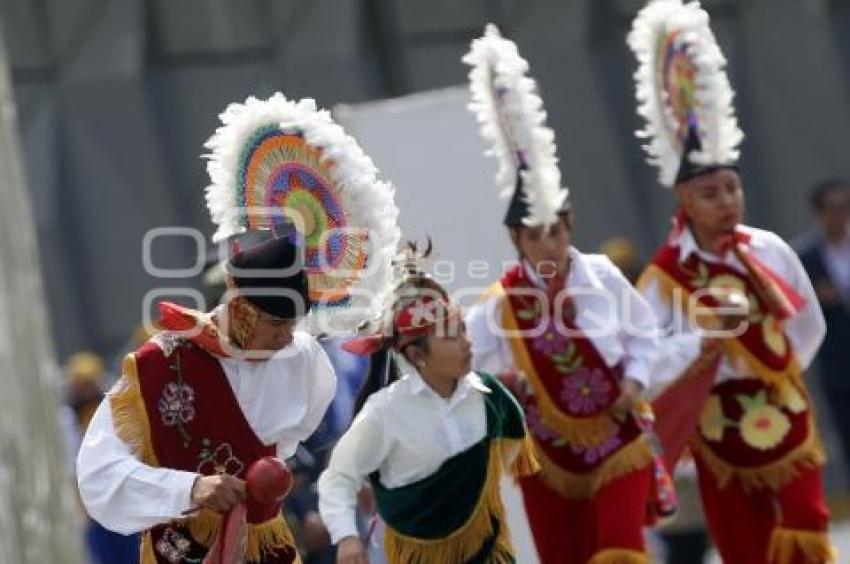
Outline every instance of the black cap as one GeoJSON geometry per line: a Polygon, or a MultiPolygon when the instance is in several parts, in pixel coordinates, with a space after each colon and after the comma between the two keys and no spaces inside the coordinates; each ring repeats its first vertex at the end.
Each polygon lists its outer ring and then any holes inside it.
{"type": "Polygon", "coordinates": [[[227,269],[238,289],[247,291],[243,294],[246,299],[263,311],[279,318],[290,319],[303,316],[309,311],[311,304],[309,294],[307,277],[300,259],[299,249],[286,236],[269,240],[233,255],[228,262],[227,269]],[[250,271],[265,271],[253,276],[250,271]]]}
{"type": "Polygon", "coordinates": [[[683,151],[681,157],[680,164],[674,184],[678,184],[704,174],[708,174],[721,169],[728,169],[738,171],[737,163],[731,163],[697,164],[692,162],[689,156],[693,151],[698,151],[702,150],[702,144],[698,133],[696,124],[689,124],[688,133],[683,151]]]}
{"type": "MultiPolygon", "coordinates": [[[[524,163],[517,168],[515,188],[510,201],[503,220],[503,224],[507,227],[520,227],[525,226],[524,219],[530,215],[530,211],[525,191],[522,172],[528,169],[524,163]]],[[[569,201],[566,197],[562,207],[557,213],[564,213],[570,210],[570,206],[569,201]]]]}

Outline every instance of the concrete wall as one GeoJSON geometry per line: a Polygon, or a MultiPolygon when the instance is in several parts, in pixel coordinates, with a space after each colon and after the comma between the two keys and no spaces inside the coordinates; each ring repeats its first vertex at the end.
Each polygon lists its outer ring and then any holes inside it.
{"type": "MultiPolygon", "coordinates": [[[[623,39],[640,2],[633,0],[452,1],[348,0],[147,0],[31,0],[0,0],[0,13],[10,51],[22,138],[56,339],[62,357],[84,346],[106,353],[118,350],[141,315],[139,302],[147,290],[162,283],[145,276],[141,264],[141,238],[150,227],[187,224],[211,231],[200,195],[206,183],[201,144],[217,125],[215,117],[228,102],[281,90],[292,97],[313,96],[323,106],[359,102],[463,83],[467,72],[458,60],[486,21],[495,21],[518,43],[539,82],[558,140],[563,172],[578,211],[577,242],[590,249],[610,235],[634,237],[645,256],[663,238],[672,204],[670,196],[658,187],[631,132],[636,128],[631,80],[634,65],[623,39]]],[[[850,12],[847,1],[797,0],[716,0],[707,2],[717,34],[728,57],[742,125],[747,135],[742,162],[752,222],[791,238],[807,225],[806,192],[810,183],[825,175],[849,175],[850,113],[848,91],[850,12]]],[[[194,246],[186,239],[155,249],[159,265],[189,266],[194,246]]],[[[399,142],[418,152],[415,132],[399,142]]],[[[184,286],[197,280],[169,282],[184,286]]]]}

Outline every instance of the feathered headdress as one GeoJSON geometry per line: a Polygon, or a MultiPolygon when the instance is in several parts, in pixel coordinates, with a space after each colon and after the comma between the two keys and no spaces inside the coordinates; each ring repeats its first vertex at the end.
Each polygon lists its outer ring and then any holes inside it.
{"type": "Polygon", "coordinates": [[[638,114],[646,120],[645,128],[637,132],[637,136],[648,140],[644,147],[649,156],[649,162],[659,168],[659,182],[668,187],[678,182],[715,168],[735,165],[739,156],[738,147],[743,137],[734,114],[733,93],[724,70],[726,61],[709,26],[709,16],[696,1],[686,4],[679,0],[651,0],[635,18],[627,40],[639,63],[635,76],[638,114]]]}
{"type": "Polygon", "coordinates": [[[392,186],[378,180],[376,167],[350,136],[310,99],[291,101],[277,93],[265,101],[250,97],[242,104],[230,104],[220,116],[222,124],[204,146],[211,151],[207,168],[211,181],[206,190],[206,200],[213,221],[217,227],[212,241],[218,242],[248,230],[271,230],[278,236],[288,236],[302,247],[313,307],[304,322],[312,333],[344,333],[381,314],[392,290],[391,261],[396,251],[400,235],[392,186]]]}
{"type": "Polygon", "coordinates": [[[399,351],[419,337],[435,332],[438,328],[444,328],[462,318],[461,312],[451,301],[445,289],[424,271],[423,266],[430,256],[433,249],[430,238],[424,250],[420,250],[416,242],[410,241],[405,244],[393,262],[395,280],[392,306],[386,310],[381,322],[367,329],[364,334],[343,344],[344,349],[355,354],[363,355],[372,354],[381,350],[393,349],[399,351]]]}
{"type": "Polygon", "coordinates": [[[472,99],[469,108],[477,116],[483,137],[491,145],[487,154],[496,156],[499,162],[496,182],[501,197],[512,197],[505,219],[505,225],[548,225],[556,221],[558,213],[564,210],[568,191],[561,187],[561,178],[557,163],[554,132],[545,125],[546,114],[534,80],[526,75],[530,65],[519,54],[515,43],[502,37],[494,24],[488,24],[483,37],[473,40],[470,51],[463,58],[463,62],[473,67],[469,74],[472,99]]]}

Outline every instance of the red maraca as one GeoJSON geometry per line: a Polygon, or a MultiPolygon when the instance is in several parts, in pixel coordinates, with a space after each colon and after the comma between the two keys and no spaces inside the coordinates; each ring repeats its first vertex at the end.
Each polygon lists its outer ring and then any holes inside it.
{"type": "MultiPolygon", "coordinates": [[[[250,497],[261,504],[272,504],[286,496],[292,488],[293,482],[292,475],[285,463],[271,456],[258,459],[250,466],[245,474],[246,489],[250,497]]],[[[215,542],[202,564],[233,564],[244,561],[247,510],[244,500],[224,516],[224,523],[215,542]]]]}
{"type": "Polygon", "coordinates": [[[263,504],[271,504],[285,497],[291,491],[293,484],[292,474],[285,463],[274,457],[268,456],[256,460],[247,470],[245,479],[248,495],[256,501],[263,504]]]}

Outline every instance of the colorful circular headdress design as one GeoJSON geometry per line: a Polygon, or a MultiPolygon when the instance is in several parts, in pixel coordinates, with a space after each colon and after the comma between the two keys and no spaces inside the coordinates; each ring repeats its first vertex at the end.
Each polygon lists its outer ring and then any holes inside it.
{"type": "Polygon", "coordinates": [[[205,146],[212,150],[208,166],[211,184],[207,189],[207,202],[213,221],[218,226],[212,240],[217,242],[246,231],[270,230],[277,236],[290,236],[303,250],[313,307],[306,320],[308,329],[315,333],[347,333],[381,313],[392,288],[390,263],[398,245],[399,232],[392,188],[377,179],[377,169],[353,139],[310,99],[293,102],[278,93],[264,101],[250,98],[243,104],[231,104],[220,117],[223,124],[205,146]]]}
{"type": "Polygon", "coordinates": [[[680,0],[651,0],[637,15],[627,41],[640,64],[635,76],[638,112],[647,124],[637,135],[648,140],[644,147],[649,156],[649,162],[659,167],[660,182],[668,187],[674,184],[685,151],[689,132],[696,133],[700,147],[686,156],[693,164],[705,166],[734,164],[739,156],[738,146],[743,137],[734,114],[733,93],[724,70],[726,61],[709,26],[709,15],[695,2],[685,4],[680,0]]]}

